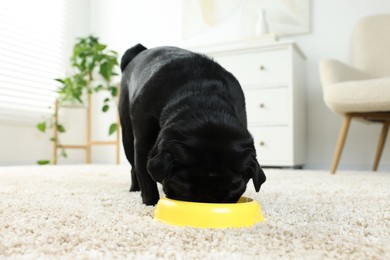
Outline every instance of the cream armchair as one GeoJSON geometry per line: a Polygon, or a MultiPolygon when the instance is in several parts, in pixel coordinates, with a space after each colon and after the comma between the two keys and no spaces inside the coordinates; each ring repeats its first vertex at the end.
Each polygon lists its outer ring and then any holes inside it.
{"type": "Polygon", "coordinates": [[[379,15],[365,18],[358,22],[353,33],[353,48],[352,50],[353,62],[352,66],[336,60],[324,60],[320,62],[320,76],[323,87],[324,100],[326,104],[331,110],[344,116],[344,121],[339,136],[334,155],[331,172],[335,173],[339,162],[352,118],[358,118],[367,121],[379,123],[383,124],[378,146],[374,161],[373,171],[376,171],[378,166],[385,142],[390,122],[390,14],[386,15],[379,15]]]}

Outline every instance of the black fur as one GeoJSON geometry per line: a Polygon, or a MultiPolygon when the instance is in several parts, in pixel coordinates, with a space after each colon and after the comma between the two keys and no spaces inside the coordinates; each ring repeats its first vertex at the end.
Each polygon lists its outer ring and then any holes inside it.
{"type": "Polygon", "coordinates": [[[143,203],[150,205],[156,204],[159,198],[156,181],[162,183],[164,191],[169,198],[182,200],[204,202],[235,202],[245,191],[247,182],[252,179],[257,192],[266,178],[256,159],[256,153],[252,138],[247,129],[244,95],[238,81],[227,71],[218,64],[205,56],[174,47],[163,47],[148,49],[139,44],[128,50],[122,58],[121,66],[123,73],[122,77],[119,110],[122,128],[123,143],[126,155],[132,167],[132,180],[131,191],[141,191],[143,203]]]}
{"type": "Polygon", "coordinates": [[[122,57],[120,66],[122,73],[126,67],[131,60],[141,52],[147,48],[140,44],[138,44],[133,47],[127,50],[122,57]]]}

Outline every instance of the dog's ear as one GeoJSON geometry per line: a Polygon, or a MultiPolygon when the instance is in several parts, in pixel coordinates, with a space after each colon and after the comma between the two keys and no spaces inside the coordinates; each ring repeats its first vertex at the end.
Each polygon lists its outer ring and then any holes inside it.
{"type": "Polygon", "coordinates": [[[171,170],[171,168],[173,161],[173,157],[171,153],[164,151],[159,150],[157,146],[157,144],[150,152],[148,161],[147,166],[148,171],[154,181],[161,183],[167,177],[171,170]]]}
{"type": "Polygon", "coordinates": [[[248,168],[249,175],[252,179],[256,192],[258,192],[259,191],[262,184],[266,181],[266,177],[263,171],[260,166],[255,157],[252,157],[249,163],[249,170],[248,168]]]}

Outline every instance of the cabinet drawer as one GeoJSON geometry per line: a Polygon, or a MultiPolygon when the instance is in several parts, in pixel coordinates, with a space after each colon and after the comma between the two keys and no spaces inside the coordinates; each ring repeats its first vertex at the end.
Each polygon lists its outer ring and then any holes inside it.
{"type": "Polygon", "coordinates": [[[271,88],[269,89],[252,89],[244,90],[246,105],[247,116],[249,124],[254,123],[262,124],[283,123],[287,124],[288,120],[288,114],[291,109],[289,109],[291,106],[289,99],[288,88],[271,88]]]}
{"type": "Polygon", "coordinates": [[[241,85],[249,86],[263,84],[271,85],[286,84],[289,80],[291,73],[291,59],[287,50],[272,50],[274,51],[251,53],[243,53],[231,54],[228,56],[219,56],[217,55],[214,57],[216,61],[235,76],[239,81],[241,85]]]}
{"type": "Polygon", "coordinates": [[[258,160],[261,165],[270,165],[268,166],[286,164],[290,163],[292,157],[292,147],[291,128],[288,126],[283,126],[279,127],[249,127],[249,130],[253,136],[258,160]]]}

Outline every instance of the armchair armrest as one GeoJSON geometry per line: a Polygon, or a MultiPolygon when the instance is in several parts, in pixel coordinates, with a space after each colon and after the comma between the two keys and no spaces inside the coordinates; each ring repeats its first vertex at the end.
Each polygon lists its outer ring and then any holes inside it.
{"type": "Polygon", "coordinates": [[[342,62],[336,60],[328,59],[326,60],[322,60],[319,67],[320,71],[320,75],[321,81],[324,87],[328,85],[340,82],[347,81],[363,80],[371,78],[370,75],[362,71],[352,67],[342,62]]]}

